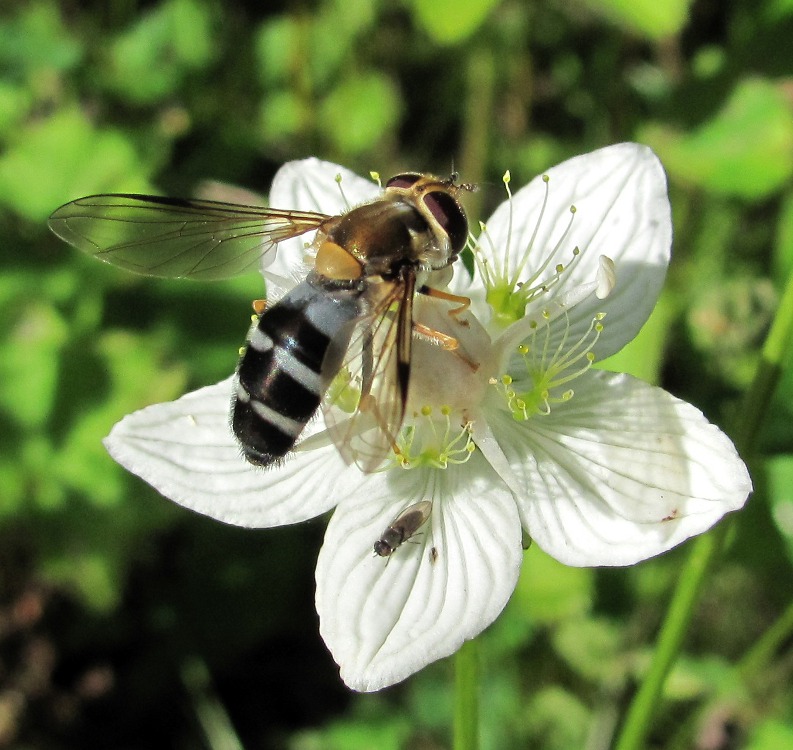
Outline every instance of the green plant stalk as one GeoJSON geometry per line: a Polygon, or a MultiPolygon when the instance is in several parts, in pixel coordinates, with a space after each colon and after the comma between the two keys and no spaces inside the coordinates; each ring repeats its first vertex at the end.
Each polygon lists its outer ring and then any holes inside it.
{"type": "Polygon", "coordinates": [[[779,618],[770,626],[741,659],[736,667],[745,681],[753,680],[765,672],[772,661],[775,657],[778,650],[793,634],[793,602],[791,602],[779,618]]]}
{"type": "MultiPolygon", "coordinates": [[[[654,713],[660,701],[666,678],[676,659],[689,625],[707,573],[714,560],[722,550],[731,524],[723,521],[716,529],[698,538],[693,544],[661,627],[649,669],[629,708],[614,750],[640,750],[644,747],[654,713]]],[[[752,445],[767,413],[771,398],[791,349],[793,338],[793,274],[788,281],[778,310],[764,345],[755,376],[743,402],[735,432],[736,446],[740,452],[746,453],[752,445]]]]}
{"type": "Polygon", "coordinates": [[[478,645],[475,639],[465,642],[456,655],[454,663],[455,673],[454,712],[454,737],[453,746],[454,750],[476,750],[479,746],[479,662],[478,645]]]}

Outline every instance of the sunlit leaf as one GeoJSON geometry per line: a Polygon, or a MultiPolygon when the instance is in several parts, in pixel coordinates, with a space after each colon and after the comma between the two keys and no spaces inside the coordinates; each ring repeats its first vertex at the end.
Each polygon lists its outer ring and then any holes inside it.
{"type": "Polygon", "coordinates": [[[33,98],[28,88],[5,81],[0,81],[0,135],[3,135],[13,127],[22,122],[27,115],[33,105],[33,98]]]}
{"type": "Polygon", "coordinates": [[[142,103],[152,103],[170,94],[180,85],[188,71],[208,65],[214,54],[210,15],[206,5],[195,0],[172,0],[159,6],[139,19],[135,25],[114,40],[110,48],[109,65],[103,70],[108,85],[131,100],[142,103]]]}
{"type": "Polygon", "coordinates": [[[2,312],[11,318],[8,332],[0,344],[3,353],[0,359],[0,408],[25,427],[41,426],[50,414],[58,381],[58,355],[67,340],[68,335],[66,323],[53,307],[40,301],[30,300],[2,312]]]}
{"type": "Polygon", "coordinates": [[[673,180],[708,190],[717,194],[755,200],[766,198],[780,189],[793,175],[793,106],[782,88],[761,79],[749,79],[739,83],[721,111],[694,131],[685,133],[660,125],[649,125],[639,130],[638,139],[651,145],[657,152],[673,180]]]}
{"type": "Polygon", "coordinates": [[[288,83],[291,74],[296,71],[300,53],[300,27],[296,19],[292,16],[283,15],[270,18],[261,25],[255,35],[255,50],[257,58],[259,78],[267,86],[288,83]]]}
{"type": "Polygon", "coordinates": [[[56,113],[19,134],[0,158],[0,202],[31,221],[43,223],[47,216],[62,203],[83,195],[101,192],[153,192],[145,176],[147,168],[129,140],[118,130],[96,130],[79,110],[67,109],[56,113]]]}
{"type": "Polygon", "coordinates": [[[560,686],[552,685],[550,686],[541,686],[525,709],[525,720],[532,735],[536,740],[535,747],[541,747],[545,750],[567,750],[571,748],[586,747],[586,728],[590,723],[590,710],[576,695],[560,686]]]}
{"type": "Polygon", "coordinates": [[[675,311],[675,305],[669,293],[662,292],[661,296],[650,317],[636,337],[617,353],[595,365],[609,371],[627,372],[647,382],[658,383],[665,348],[672,329],[671,324],[675,311]]]}
{"type": "Polygon", "coordinates": [[[679,33],[688,21],[688,13],[692,0],[668,0],[662,3],[655,0],[585,0],[588,6],[624,28],[652,39],[661,39],[679,33]]]}
{"type": "Polygon", "coordinates": [[[422,0],[413,0],[412,8],[417,24],[436,42],[442,44],[456,44],[468,38],[479,28],[493,8],[498,4],[499,0],[436,0],[429,2],[422,0]]]}
{"type": "Polygon", "coordinates": [[[622,645],[619,628],[615,624],[602,619],[581,619],[575,618],[562,623],[553,636],[554,649],[574,671],[586,679],[594,681],[600,680],[605,681],[616,675],[615,662],[619,657],[622,645]]]}
{"type": "Polygon", "coordinates": [[[322,104],[319,125],[326,138],[344,154],[358,154],[372,148],[384,137],[395,130],[399,119],[400,107],[399,95],[390,79],[378,73],[372,72],[362,77],[356,77],[344,82],[332,91],[322,104]]]}
{"type": "Polygon", "coordinates": [[[789,723],[784,723],[777,719],[767,719],[756,728],[747,744],[744,745],[745,750],[781,750],[781,748],[786,748],[793,747],[793,726],[789,723]]]}
{"type": "MultiPolygon", "coordinates": [[[[163,338],[151,336],[143,338],[120,332],[108,332],[98,340],[95,353],[103,362],[103,372],[109,375],[108,397],[91,408],[84,410],[74,422],[53,460],[53,470],[64,484],[83,493],[94,505],[105,506],[120,502],[123,496],[122,475],[107,453],[101,441],[124,410],[163,399],[171,398],[184,389],[186,378],[184,368],[177,366],[165,367],[162,362],[163,338]]],[[[75,387],[73,392],[80,393],[75,387]]]]}
{"type": "Polygon", "coordinates": [[[529,621],[537,623],[552,623],[587,612],[591,606],[594,594],[594,578],[592,569],[568,567],[558,562],[533,545],[525,556],[518,584],[509,606],[514,607],[529,621]]]}
{"type": "Polygon", "coordinates": [[[73,68],[79,61],[83,53],[82,43],[66,31],[57,4],[41,0],[33,3],[18,4],[19,11],[15,17],[0,22],[0,70],[7,69],[13,72],[13,78],[21,80],[47,69],[63,71],[73,68]]]}

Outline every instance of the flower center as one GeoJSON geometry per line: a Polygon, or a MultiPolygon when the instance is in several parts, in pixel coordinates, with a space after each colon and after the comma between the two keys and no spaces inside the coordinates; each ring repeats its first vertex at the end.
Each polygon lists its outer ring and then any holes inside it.
{"type": "Polygon", "coordinates": [[[574,343],[569,340],[569,319],[565,313],[565,329],[558,344],[552,343],[553,333],[549,314],[545,310],[542,314],[543,322],[531,321],[532,332],[527,340],[518,346],[509,368],[515,375],[507,373],[490,381],[501,392],[514,419],[522,422],[536,415],[550,414],[553,404],[569,401],[575,394],[569,384],[589,369],[595,361],[595,355],[592,350],[602,333],[605,313],[598,313],[593,317],[587,330],[574,343]]]}
{"type": "Polygon", "coordinates": [[[474,258],[486,288],[486,300],[492,308],[495,322],[504,327],[522,318],[529,303],[558,284],[573,265],[580,254],[580,248],[574,247],[570,261],[565,264],[559,263],[551,267],[551,262],[559,248],[569,235],[576,212],[576,206],[570,206],[570,219],[562,234],[552,247],[546,248],[546,255],[536,266],[535,272],[527,279],[519,279],[527,265],[548,205],[550,177],[546,175],[542,177],[545,187],[544,197],[536,223],[526,246],[519,250],[519,256],[513,257],[516,249],[512,247],[513,225],[513,197],[509,187],[510,173],[506,171],[503,181],[508,197],[508,220],[506,246],[503,251],[497,251],[484,223],[480,223],[481,233],[480,241],[474,249],[474,258]],[[489,252],[485,252],[482,243],[488,245],[489,252]]]}
{"type": "Polygon", "coordinates": [[[395,458],[395,465],[405,469],[424,467],[446,469],[449,465],[465,463],[475,450],[472,434],[472,426],[469,421],[460,427],[452,421],[453,409],[448,406],[442,406],[436,411],[430,406],[423,406],[413,423],[404,427],[397,440],[397,446],[399,453],[395,458]]]}

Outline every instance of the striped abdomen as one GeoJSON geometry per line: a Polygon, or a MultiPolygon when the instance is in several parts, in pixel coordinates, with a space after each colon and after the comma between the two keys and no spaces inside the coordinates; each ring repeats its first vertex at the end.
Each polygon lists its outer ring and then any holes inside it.
{"type": "Polygon", "coordinates": [[[232,427],[247,459],[252,463],[265,466],[285,456],[292,448],[306,424],[316,411],[327,387],[341,363],[325,361],[332,341],[334,353],[339,360],[347,345],[347,340],[340,341],[338,336],[350,335],[352,321],[359,316],[361,291],[357,289],[327,289],[321,278],[311,275],[260,316],[257,326],[253,328],[237,371],[238,381],[232,407],[232,427]]]}

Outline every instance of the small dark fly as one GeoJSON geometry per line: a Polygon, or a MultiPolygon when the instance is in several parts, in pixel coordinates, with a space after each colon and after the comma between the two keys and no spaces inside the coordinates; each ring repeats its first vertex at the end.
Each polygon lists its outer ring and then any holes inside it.
{"type": "Polygon", "coordinates": [[[381,557],[390,557],[403,543],[407,541],[426,523],[430,516],[432,508],[432,501],[421,501],[410,506],[400,513],[389,525],[374,544],[374,552],[381,557]]]}

